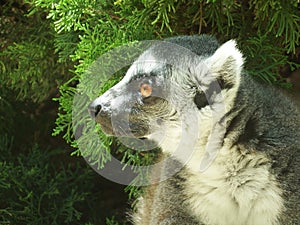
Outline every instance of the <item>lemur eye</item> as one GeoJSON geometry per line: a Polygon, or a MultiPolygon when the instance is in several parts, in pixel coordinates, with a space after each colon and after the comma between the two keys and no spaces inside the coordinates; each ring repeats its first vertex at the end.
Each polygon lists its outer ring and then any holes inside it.
{"type": "Polygon", "coordinates": [[[150,96],[152,93],[152,88],[150,84],[142,84],[140,87],[140,91],[141,95],[145,98],[150,96]]]}

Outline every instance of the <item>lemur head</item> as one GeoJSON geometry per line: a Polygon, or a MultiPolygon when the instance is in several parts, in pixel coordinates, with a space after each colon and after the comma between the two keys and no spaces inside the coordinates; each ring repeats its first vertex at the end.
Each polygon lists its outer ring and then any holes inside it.
{"type": "Polygon", "coordinates": [[[214,106],[219,104],[221,100],[225,98],[226,112],[230,108],[238,88],[243,61],[242,57],[234,41],[229,41],[220,46],[214,38],[206,35],[200,36],[185,36],[173,38],[154,44],[141,55],[131,66],[122,80],[91,103],[89,109],[91,116],[100,124],[103,131],[109,135],[124,136],[134,136],[138,138],[149,138],[158,141],[166,134],[171,139],[181,138],[179,132],[172,132],[171,130],[189,129],[192,124],[203,125],[207,131],[207,118],[211,119],[214,106]]]}

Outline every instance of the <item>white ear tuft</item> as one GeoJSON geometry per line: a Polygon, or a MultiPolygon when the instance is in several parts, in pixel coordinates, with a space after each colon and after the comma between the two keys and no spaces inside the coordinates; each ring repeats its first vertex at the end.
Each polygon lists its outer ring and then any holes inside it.
{"type": "Polygon", "coordinates": [[[212,56],[208,58],[206,62],[210,72],[217,78],[222,78],[223,80],[233,84],[239,82],[242,68],[243,68],[243,64],[244,62],[242,53],[240,52],[236,46],[236,44],[235,40],[230,40],[220,46],[212,56]]]}

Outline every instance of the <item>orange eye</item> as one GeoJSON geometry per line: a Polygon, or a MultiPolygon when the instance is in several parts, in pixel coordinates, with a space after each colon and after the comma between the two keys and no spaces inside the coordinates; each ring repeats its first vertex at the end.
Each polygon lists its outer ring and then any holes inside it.
{"type": "Polygon", "coordinates": [[[142,84],[140,87],[140,91],[141,95],[145,98],[150,96],[152,93],[152,89],[151,85],[147,84],[142,84]]]}

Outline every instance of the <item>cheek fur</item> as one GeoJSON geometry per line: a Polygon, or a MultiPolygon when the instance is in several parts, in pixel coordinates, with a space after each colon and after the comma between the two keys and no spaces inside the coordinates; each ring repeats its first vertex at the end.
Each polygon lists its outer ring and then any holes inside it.
{"type": "Polygon", "coordinates": [[[171,112],[174,111],[168,101],[164,99],[157,97],[152,97],[148,99],[147,98],[143,105],[141,110],[144,114],[144,116],[145,116],[151,119],[151,120],[156,119],[160,122],[167,120],[169,120],[171,112]]]}

